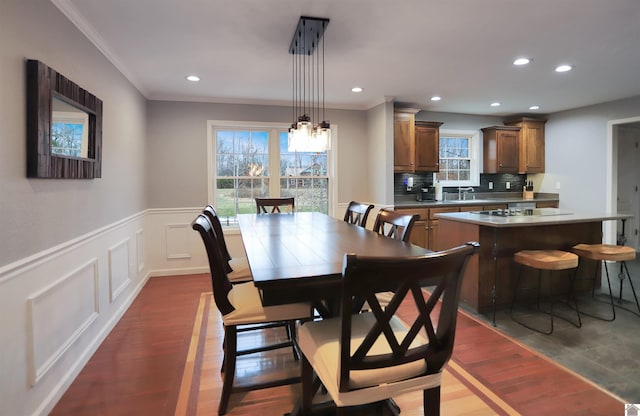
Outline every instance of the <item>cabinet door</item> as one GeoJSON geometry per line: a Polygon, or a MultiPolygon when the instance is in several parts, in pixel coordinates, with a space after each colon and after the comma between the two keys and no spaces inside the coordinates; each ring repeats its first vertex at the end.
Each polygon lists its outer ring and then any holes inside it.
{"type": "Polygon", "coordinates": [[[421,220],[415,222],[411,232],[410,239],[410,243],[427,249],[427,231],[426,226],[427,222],[421,220]]]}
{"type": "Polygon", "coordinates": [[[522,125],[521,132],[522,137],[521,144],[521,154],[520,161],[521,165],[519,171],[523,173],[543,173],[545,170],[545,147],[544,126],[544,122],[527,122],[522,125]]]}
{"type": "Polygon", "coordinates": [[[439,172],[439,126],[443,123],[420,122],[415,122],[415,170],[418,172],[439,172]]]}
{"type": "Polygon", "coordinates": [[[399,112],[394,113],[394,172],[415,172],[414,158],[415,154],[414,140],[415,130],[414,122],[415,120],[414,114],[399,112]]]}
{"type": "Polygon", "coordinates": [[[512,131],[497,131],[497,154],[498,172],[505,173],[517,173],[519,168],[518,161],[519,163],[518,145],[519,137],[518,132],[512,131]]]}

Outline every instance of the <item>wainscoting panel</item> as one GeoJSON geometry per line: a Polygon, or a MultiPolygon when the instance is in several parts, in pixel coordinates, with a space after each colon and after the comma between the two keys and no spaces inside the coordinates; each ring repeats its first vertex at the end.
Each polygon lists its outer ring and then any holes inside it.
{"type": "Polygon", "coordinates": [[[191,254],[187,251],[185,251],[188,247],[189,234],[193,233],[189,223],[183,223],[179,224],[166,224],[166,251],[168,259],[187,259],[191,257],[191,254]]]}
{"type": "Polygon", "coordinates": [[[136,231],[136,251],[137,267],[138,273],[141,273],[145,266],[146,256],[145,249],[144,232],[143,228],[136,231]]]}
{"type": "Polygon", "coordinates": [[[55,363],[96,318],[99,312],[98,275],[98,260],[94,259],[85,265],[63,277],[38,293],[27,298],[28,312],[30,320],[29,325],[31,329],[30,342],[29,383],[33,386],[55,363]]]}
{"type": "Polygon", "coordinates": [[[100,228],[0,268],[0,415],[45,415],[49,412],[130,305],[146,282],[149,276],[144,253],[135,253],[142,246],[142,237],[147,235],[144,211],[100,228]]]}
{"type": "Polygon", "coordinates": [[[129,275],[129,238],[109,249],[109,301],[112,303],[125,289],[131,282],[129,275]]]}

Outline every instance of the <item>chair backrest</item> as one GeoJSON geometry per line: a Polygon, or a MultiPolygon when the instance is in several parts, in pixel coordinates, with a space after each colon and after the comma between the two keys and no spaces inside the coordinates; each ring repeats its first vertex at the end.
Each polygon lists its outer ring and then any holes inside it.
{"type": "Polygon", "coordinates": [[[228,294],[233,286],[228,278],[226,270],[224,266],[227,262],[223,257],[217,237],[212,224],[206,215],[200,214],[192,223],[192,228],[199,232],[204,244],[207,254],[211,274],[213,294],[215,302],[222,315],[226,315],[235,309],[228,299],[228,294]]]}
{"type": "Polygon", "coordinates": [[[343,268],[343,285],[341,303],[340,368],[340,392],[350,391],[350,372],[364,369],[388,368],[392,378],[394,374],[393,367],[421,360],[426,360],[426,372],[418,376],[438,373],[450,358],[454,342],[462,279],[469,257],[478,251],[479,243],[472,242],[454,248],[417,257],[380,257],[345,254],[343,268]],[[351,313],[354,301],[362,297],[366,300],[375,319],[364,338],[359,338],[360,342],[351,338],[351,319],[356,315],[351,313]],[[397,339],[388,323],[403,302],[403,315],[399,317],[409,326],[403,339],[397,339]],[[375,294],[390,291],[394,294],[389,304],[383,310],[375,294]],[[376,354],[370,349],[377,342],[387,343],[392,353],[376,354]],[[411,345],[418,334],[428,340],[428,345],[411,345]],[[430,293],[421,289],[428,286],[430,293]],[[431,321],[436,318],[436,329],[431,321]],[[410,307],[415,304],[415,311],[410,307]]]}
{"type": "Polygon", "coordinates": [[[373,229],[374,232],[396,239],[406,242],[409,242],[411,231],[415,222],[420,216],[416,214],[405,214],[400,212],[381,209],[378,213],[373,229]]]}
{"type": "Polygon", "coordinates": [[[232,270],[228,263],[232,259],[228,250],[225,239],[221,223],[213,206],[209,204],[203,210],[203,214],[205,214],[211,223],[221,250],[223,256],[226,260],[226,272],[230,273],[232,270]]]}
{"type": "Polygon", "coordinates": [[[351,201],[348,206],[345,213],[344,220],[346,222],[357,225],[362,227],[366,227],[366,223],[370,212],[374,207],[374,205],[361,203],[355,201],[351,201]]]}
{"type": "Polygon", "coordinates": [[[280,207],[285,207],[285,212],[295,212],[295,202],[294,197],[285,197],[283,198],[255,198],[256,205],[256,209],[258,214],[269,213],[281,213],[280,207]]]}
{"type": "Polygon", "coordinates": [[[215,208],[209,204],[204,207],[203,212],[211,222],[214,230],[219,239],[223,255],[227,260],[232,260],[226,244],[222,227],[220,220],[217,215],[215,208]]]}

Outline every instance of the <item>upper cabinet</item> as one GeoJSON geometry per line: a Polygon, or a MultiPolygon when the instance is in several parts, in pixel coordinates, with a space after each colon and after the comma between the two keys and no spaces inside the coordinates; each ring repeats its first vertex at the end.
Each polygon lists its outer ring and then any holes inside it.
{"type": "Polygon", "coordinates": [[[439,127],[444,123],[438,122],[416,121],[415,124],[415,171],[420,172],[439,172],[439,127]]]}
{"type": "Polygon", "coordinates": [[[435,122],[415,121],[415,114],[420,110],[414,109],[396,109],[394,113],[394,172],[435,172],[439,171],[439,126],[443,123],[435,122]]]}
{"type": "Polygon", "coordinates": [[[517,173],[519,168],[519,136],[520,128],[508,126],[494,126],[481,129],[483,133],[483,173],[517,173]]]}
{"type": "Polygon", "coordinates": [[[396,109],[394,112],[394,172],[415,172],[415,114],[420,110],[416,109],[396,109]]]}
{"type": "Polygon", "coordinates": [[[524,117],[508,120],[503,123],[507,126],[520,127],[519,138],[519,150],[518,173],[543,173],[545,170],[545,137],[544,126],[547,120],[524,117]]]}

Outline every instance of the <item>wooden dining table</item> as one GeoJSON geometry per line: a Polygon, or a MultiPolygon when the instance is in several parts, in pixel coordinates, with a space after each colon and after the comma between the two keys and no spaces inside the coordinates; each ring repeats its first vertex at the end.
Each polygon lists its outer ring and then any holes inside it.
{"type": "Polygon", "coordinates": [[[264,307],[295,302],[319,302],[339,298],[343,263],[345,253],[378,256],[414,256],[429,253],[426,249],[377,234],[372,231],[317,212],[297,212],[277,214],[239,214],[238,218],[241,235],[255,286],[260,290],[264,307]]]}

